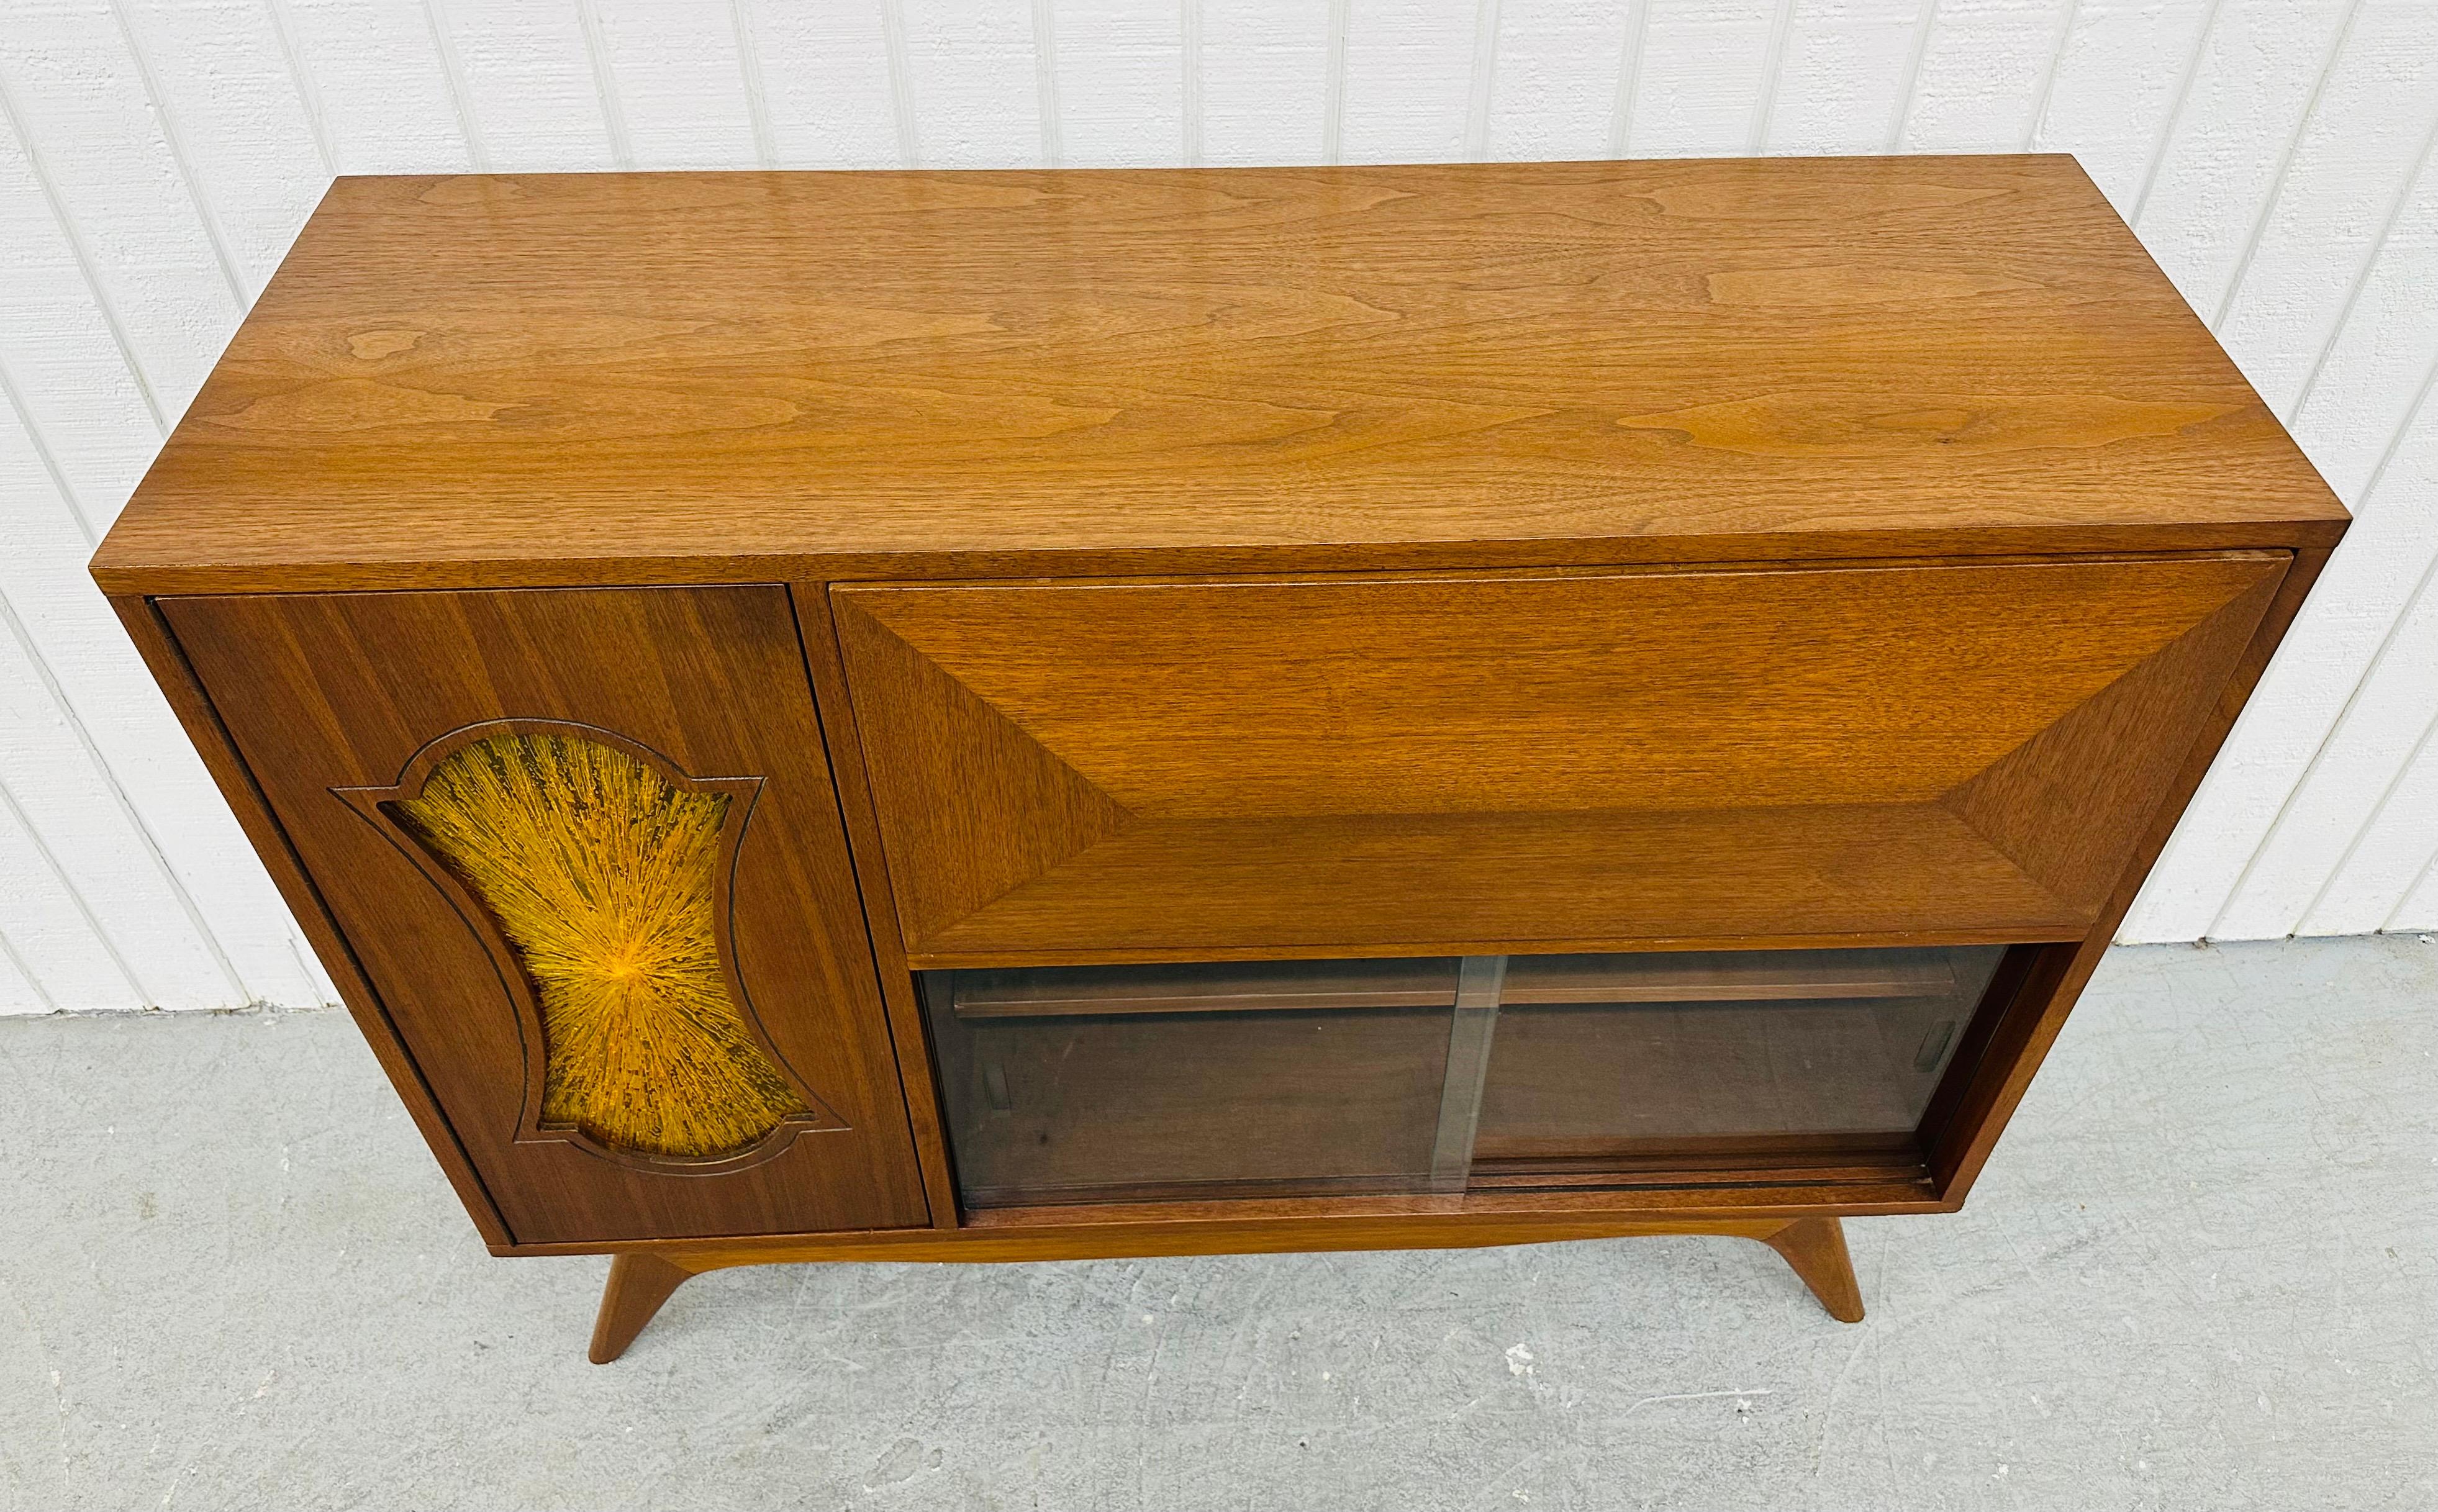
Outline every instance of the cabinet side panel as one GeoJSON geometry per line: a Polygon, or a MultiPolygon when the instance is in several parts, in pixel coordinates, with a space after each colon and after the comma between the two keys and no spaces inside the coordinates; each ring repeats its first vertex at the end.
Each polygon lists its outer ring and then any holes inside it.
{"type": "Polygon", "coordinates": [[[384,1071],[486,1243],[501,1248],[513,1241],[496,1205],[336,923],[172,633],[151,600],[118,594],[110,601],[323,965],[384,1071]]]}
{"type": "Polygon", "coordinates": [[[2298,551],[2281,577],[2276,592],[2210,711],[2193,732],[2187,755],[2146,821],[2136,846],[2077,949],[2043,952],[2013,1005],[1999,1022],[1979,1065],[1965,1085],[1949,1126],[1935,1136],[1931,1162],[1934,1183],[1947,1206],[1960,1205],[2097,965],[2262,673],[2329,556],[2332,549],[2298,551]]]}

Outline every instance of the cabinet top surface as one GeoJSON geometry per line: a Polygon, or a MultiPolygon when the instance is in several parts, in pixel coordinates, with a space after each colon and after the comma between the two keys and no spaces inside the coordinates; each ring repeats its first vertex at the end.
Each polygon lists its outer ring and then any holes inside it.
{"type": "Polygon", "coordinates": [[[2334,497],[2077,166],[2062,155],[1175,170],[352,177],[335,182],[102,547],[96,575],[123,591],[1051,571],[1231,570],[2325,543],[2345,519],[2334,497]]]}

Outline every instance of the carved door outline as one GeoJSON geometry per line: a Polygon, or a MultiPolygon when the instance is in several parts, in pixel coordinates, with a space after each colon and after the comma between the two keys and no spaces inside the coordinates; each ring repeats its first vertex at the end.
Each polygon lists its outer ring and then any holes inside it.
{"type": "Polygon", "coordinates": [[[524,1065],[517,1144],[562,1142],[613,1164],[659,1174],[716,1176],[759,1165],[783,1153],[804,1134],[851,1128],[801,1077],[766,1033],[738,967],[732,920],[738,852],[765,779],[759,776],[697,777],[662,753],[613,730],[575,720],[507,717],[480,721],[454,729],[426,743],[408,759],[394,784],[383,787],[332,787],[328,790],[416,867],[481,942],[514,1010],[524,1065]],[[803,1111],[784,1116],[752,1146],[724,1154],[696,1157],[626,1149],[596,1138],[574,1123],[547,1122],[543,1116],[549,1044],[539,996],[519,952],[493,911],[448,864],[400,822],[389,805],[420,798],[435,770],[466,747],[495,736],[541,733],[598,743],[638,761],[680,792],[720,794],[731,800],[722,818],[713,893],[714,942],[724,985],[751,1042],[804,1104],[803,1111]]]}

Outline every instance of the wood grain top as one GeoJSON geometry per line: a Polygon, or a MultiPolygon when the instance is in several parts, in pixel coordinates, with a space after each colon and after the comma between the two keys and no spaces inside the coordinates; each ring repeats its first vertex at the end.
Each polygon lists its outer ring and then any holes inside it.
{"type": "Polygon", "coordinates": [[[1032,572],[1253,571],[2329,543],[2344,511],[2071,158],[1983,156],[1194,170],[658,174],[346,178],[335,183],[97,556],[96,575],[115,591],[1032,572]]]}

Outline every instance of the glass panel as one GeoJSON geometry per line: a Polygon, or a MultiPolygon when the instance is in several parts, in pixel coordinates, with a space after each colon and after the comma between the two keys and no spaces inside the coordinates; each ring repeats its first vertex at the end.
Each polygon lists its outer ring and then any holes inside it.
{"type": "Polygon", "coordinates": [[[1454,958],[941,972],[925,974],[924,986],[963,1197],[968,1204],[1413,1189],[1428,1186],[1458,974],[1454,958]]]}
{"type": "Polygon", "coordinates": [[[1634,1168],[1655,1158],[1865,1149],[1874,1137],[1913,1133],[2003,955],[2003,947],[1970,948],[1538,957],[1510,958],[1474,1151],[1475,1169],[1634,1168]]]}
{"type": "Polygon", "coordinates": [[[2004,952],[1988,948],[1644,954],[1047,968],[922,974],[963,1200],[970,1205],[1463,1188],[1491,1177],[1509,1185],[1651,1170],[1654,1162],[1767,1164],[1801,1152],[1812,1165],[1841,1150],[1905,1148],[2004,952]]]}
{"type": "Polygon", "coordinates": [[[493,918],[524,969],[539,1002],[544,1046],[543,1124],[574,1127],[606,1145],[658,1156],[716,1157],[751,1149],[786,1116],[809,1110],[753,1040],[726,985],[716,937],[714,891],[730,797],[678,787],[636,757],[596,741],[552,733],[509,733],[473,741],[434,765],[417,796],[385,804],[403,827],[463,883],[493,918]]]}

